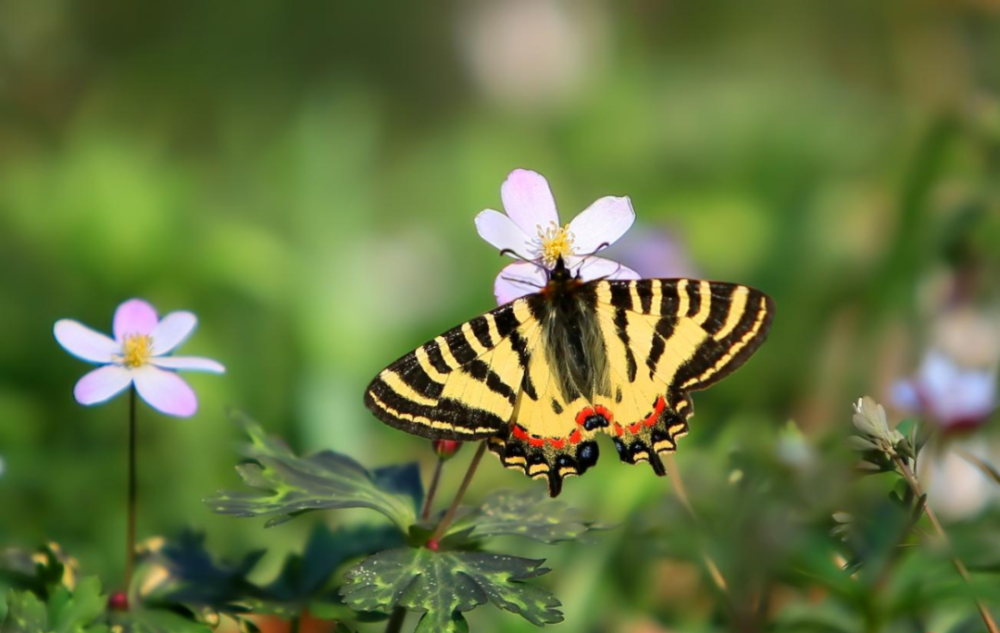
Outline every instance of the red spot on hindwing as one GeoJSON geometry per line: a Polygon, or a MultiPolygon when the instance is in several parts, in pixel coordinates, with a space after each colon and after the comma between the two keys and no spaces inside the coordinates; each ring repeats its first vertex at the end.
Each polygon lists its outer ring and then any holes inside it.
{"type": "Polygon", "coordinates": [[[607,420],[609,424],[614,421],[614,417],[612,412],[608,409],[602,405],[597,405],[594,410],[596,414],[602,416],[607,420]]]}
{"type": "Polygon", "coordinates": [[[569,440],[572,444],[576,444],[580,442],[582,438],[582,435],[579,429],[575,429],[570,435],[569,440]]]}
{"type": "Polygon", "coordinates": [[[518,439],[524,441],[528,441],[529,437],[528,433],[519,425],[514,425],[513,430],[513,435],[518,439]]]}
{"type": "Polygon", "coordinates": [[[597,405],[595,408],[588,407],[580,411],[575,418],[577,425],[583,426],[589,417],[599,416],[604,418],[609,424],[613,423],[614,417],[612,411],[601,405],[597,405]]]}
{"type": "Polygon", "coordinates": [[[564,445],[566,440],[562,438],[557,439],[553,438],[548,438],[548,441],[554,448],[558,450],[562,449],[564,445]]]}
{"type": "Polygon", "coordinates": [[[647,427],[651,427],[655,425],[666,407],[664,398],[661,395],[657,400],[654,406],[654,410],[643,422],[647,427]]]}

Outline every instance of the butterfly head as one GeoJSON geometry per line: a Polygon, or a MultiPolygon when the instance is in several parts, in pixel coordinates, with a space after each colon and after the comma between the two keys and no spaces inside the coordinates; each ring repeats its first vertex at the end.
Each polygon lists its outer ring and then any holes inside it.
{"type": "Polygon", "coordinates": [[[547,278],[547,282],[542,290],[542,294],[548,296],[559,295],[563,295],[575,289],[583,283],[579,269],[575,273],[567,266],[565,261],[562,257],[558,257],[552,270],[546,269],[547,278]]]}

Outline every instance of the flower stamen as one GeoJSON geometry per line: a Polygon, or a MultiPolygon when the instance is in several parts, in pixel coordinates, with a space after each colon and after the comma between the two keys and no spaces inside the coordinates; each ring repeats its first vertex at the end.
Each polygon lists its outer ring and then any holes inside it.
{"type": "Polygon", "coordinates": [[[147,364],[152,356],[152,338],[147,335],[141,335],[137,334],[127,336],[124,341],[123,346],[123,353],[119,358],[119,362],[129,368],[137,368],[147,364]]]}
{"type": "Polygon", "coordinates": [[[540,242],[542,263],[549,268],[553,267],[560,258],[565,259],[574,253],[574,234],[568,230],[570,225],[560,226],[553,221],[543,229],[542,225],[537,225],[537,236],[540,242]]]}

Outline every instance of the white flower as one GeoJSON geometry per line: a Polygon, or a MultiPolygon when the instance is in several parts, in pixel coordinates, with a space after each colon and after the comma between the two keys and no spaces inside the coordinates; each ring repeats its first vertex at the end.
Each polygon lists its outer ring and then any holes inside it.
{"type": "Polygon", "coordinates": [[[197,398],[190,386],[176,374],[174,370],[185,370],[224,373],[225,369],[219,362],[205,358],[168,355],[186,340],[196,327],[197,319],[191,312],[182,311],[169,313],[161,321],[152,305],[140,299],[131,299],[121,304],[116,310],[113,321],[114,340],[73,320],[63,319],[55,322],[54,333],[60,345],[76,357],[102,366],[84,375],[76,384],[73,395],[80,404],[92,405],[107,401],[133,384],[137,392],[148,404],[165,414],[188,418],[197,411],[197,398]]]}
{"type": "Polygon", "coordinates": [[[996,483],[986,476],[978,466],[968,460],[965,455],[993,464],[998,456],[996,449],[979,436],[950,441],[938,451],[928,451],[928,456],[922,460],[920,477],[928,496],[928,501],[938,513],[952,521],[975,517],[988,505],[995,502],[998,496],[996,483]]]}
{"type": "Polygon", "coordinates": [[[536,172],[519,169],[511,173],[501,187],[501,196],[506,215],[489,208],[478,214],[475,221],[480,236],[498,249],[511,251],[511,256],[526,259],[507,265],[496,278],[494,290],[498,303],[503,304],[530,293],[537,292],[547,281],[546,269],[551,270],[561,257],[568,269],[585,281],[601,278],[620,279],[640,279],[635,271],[611,260],[592,255],[618,239],[633,225],[635,215],[628,197],[607,196],[598,199],[566,225],[561,225],[553,197],[546,179],[536,172]]]}
{"type": "Polygon", "coordinates": [[[977,426],[988,419],[997,406],[997,371],[995,366],[986,368],[962,367],[953,358],[938,350],[930,350],[925,356],[914,378],[898,382],[893,386],[892,399],[895,406],[910,413],[922,413],[943,427],[951,429],[977,426]]]}

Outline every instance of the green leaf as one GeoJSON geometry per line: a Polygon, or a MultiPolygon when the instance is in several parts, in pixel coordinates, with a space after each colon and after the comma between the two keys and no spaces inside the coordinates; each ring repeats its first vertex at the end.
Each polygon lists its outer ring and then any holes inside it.
{"type": "Polygon", "coordinates": [[[49,601],[49,620],[48,629],[57,633],[80,633],[84,631],[94,631],[89,626],[104,613],[107,602],[107,597],[101,593],[100,580],[94,577],[80,579],[72,593],[64,586],[60,586],[54,593],[49,601]]]}
{"type": "Polygon", "coordinates": [[[549,591],[523,582],[550,571],[539,567],[542,561],[489,553],[453,551],[435,552],[425,548],[402,548],[378,553],[361,562],[347,572],[348,583],[340,590],[347,604],[356,610],[389,613],[397,606],[424,614],[417,627],[417,633],[460,633],[469,629],[462,613],[490,601],[498,607],[518,614],[538,626],[563,621],[558,601],[549,591]]]}
{"type": "Polygon", "coordinates": [[[185,530],[175,540],[165,541],[158,539],[161,544],[144,554],[133,582],[133,592],[139,595],[145,607],[175,609],[179,606],[197,616],[215,619],[220,612],[237,618],[247,610],[242,601],[258,589],[247,578],[263,555],[264,551],[251,552],[235,564],[215,561],[205,547],[205,537],[203,533],[185,530]]]}
{"type": "Polygon", "coordinates": [[[329,619],[342,618],[347,610],[343,605],[336,586],[331,583],[336,571],[349,561],[369,556],[377,552],[401,546],[404,538],[393,526],[362,526],[340,529],[332,533],[327,526],[320,524],[314,530],[302,554],[292,554],[286,560],[276,579],[270,584],[257,590],[258,599],[251,601],[254,611],[288,617],[308,609],[313,616],[323,619],[322,613],[330,614],[329,619]]]}
{"type": "Polygon", "coordinates": [[[214,633],[211,627],[191,620],[171,611],[156,609],[136,609],[131,611],[112,614],[112,621],[115,627],[120,626],[126,633],[214,633]]]}
{"type": "Polygon", "coordinates": [[[62,585],[70,586],[74,583],[77,573],[74,561],[64,553],[58,544],[51,542],[34,551],[17,548],[10,548],[0,552],[0,579],[4,580],[13,587],[22,590],[30,590],[44,600],[58,587],[62,585]]]}
{"type": "Polygon", "coordinates": [[[45,633],[47,625],[47,616],[46,605],[34,594],[28,591],[20,592],[12,591],[7,594],[8,613],[0,629],[0,633],[45,633]]]}
{"type": "Polygon", "coordinates": [[[452,524],[446,534],[451,535],[471,529],[471,538],[481,538],[495,536],[521,536],[546,543],[552,543],[576,539],[595,527],[594,523],[582,519],[578,510],[568,507],[564,502],[552,499],[541,489],[534,488],[523,492],[500,491],[493,494],[481,505],[452,524]]]}
{"type": "Polygon", "coordinates": [[[242,414],[236,414],[235,418],[252,440],[243,452],[250,461],[236,467],[243,481],[255,491],[223,491],[205,501],[215,512],[241,517],[272,516],[265,527],[278,525],[303,512],[322,509],[368,508],[383,514],[404,532],[415,522],[423,495],[418,466],[414,463],[369,471],[349,457],[330,451],[324,451],[303,457],[298,456],[281,441],[267,436],[260,426],[242,414]]]}
{"type": "Polygon", "coordinates": [[[47,604],[35,594],[29,591],[8,593],[8,611],[0,632],[6,633],[103,633],[108,630],[106,626],[94,623],[105,613],[106,598],[101,592],[100,584],[98,578],[84,578],[79,581],[73,591],[63,585],[56,585],[49,596],[47,604]]]}

